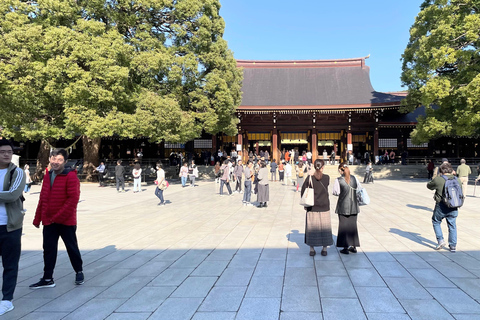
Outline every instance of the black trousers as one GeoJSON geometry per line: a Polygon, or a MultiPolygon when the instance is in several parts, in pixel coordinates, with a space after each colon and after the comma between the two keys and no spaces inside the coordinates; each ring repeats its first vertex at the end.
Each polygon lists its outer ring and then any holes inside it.
{"type": "Polygon", "coordinates": [[[236,184],[235,191],[239,190],[237,191],[241,192],[242,191],[242,187],[241,186],[242,182],[242,178],[240,177],[236,177],[236,184]]]}
{"type": "Polygon", "coordinates": [[[18,268],[21,251],[21,242],[22,228],[9,232],[7,230],[6,225],[0,225],[0,253],[2,257],[3,273],[3,281],[2,288],[3,300],[7,300],[11,301],[16,287],[18,272],[18,268]]]}
{"type": "Polygon", "coordinates": [[[60,236],[65,244],[70,261],[75,272],[83,271],[82,267],[83,263],[79,249],[76,234],[76,226],[68,226],[54,223],[50,225],[44,226],[43,231],[44,266],[44,279],[53,279],[53,272],[56,264],[58,248],[58,242],[60,236]]]}
{"type": "Polygon", "coordinates": [[[104,173],[98,173],[98,179],[100,186],[104,185],[104,173]]]}

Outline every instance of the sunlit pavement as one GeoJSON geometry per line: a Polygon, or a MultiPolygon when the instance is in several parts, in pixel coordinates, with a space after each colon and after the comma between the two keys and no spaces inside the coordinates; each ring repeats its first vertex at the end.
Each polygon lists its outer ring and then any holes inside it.
{"type": "MultiPolygon", "coordinates": [[[[84,261],[85,284],[78,286],[74,285],[74,273],[62,242],[54,275],[56,287],[34,290],[27,288],[43,275],[42,232],[31,225],[40,187],[34,186],[25,203],[28,210],[26,214],[18,283],[14,301],[15,309],[5,315],[3,319],[129,319],[193,319],[197,320],[234,319],[349,319],[480,319],[480,197],[472,198],[473,186],[469,186],[468,197],[458,216],[458,252],[452,253],[445,249],[434,251],[436,241],[431,222],[434,193],[426,188],[426,180],[378,180],[366,186],[372,203],[362,208],[359,218],[359,230],[361,246],[356,254],[341,255],[335,247],[329,247],[327,256],[309,257],[309,249],[304,243],[305,215],[293,186],[284,186],[277,182],[270,183],[270,201],[266,209],[242,205],[242,194],[219,197],[217,183],[200,181],[195,188],[172,184],[165,194],[167,205],[158,207],[153,185],[143,186],[143,192],[133,194],[131,186],[127,193],[118,193],[114,187],[99,188],[96,184],[82,184],[82,192],[78,210],[78,238],[84,261]]],[[[339,220],[334,213],[336,198],[331,196],[332,221],[335,240],[339,220]]],[[[442,223],[444,234],[447,239],[446,221],[442,223]]]]}

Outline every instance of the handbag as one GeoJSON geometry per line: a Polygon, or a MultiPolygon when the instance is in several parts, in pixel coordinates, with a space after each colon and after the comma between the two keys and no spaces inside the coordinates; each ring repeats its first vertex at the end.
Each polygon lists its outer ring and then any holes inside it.
{"type": "Polygon", "coordinates": [[[309,185],[305,190],[300,200],[300,205],[304,206],[305,207],[312,207],[314,204],[314,190],[312,184],[312,179],[310,174],[309,177],[309,185]]]}
{"type": "MultiPolygon", "coordinates": [[[[360,206],[364,205],[368,205],[370,203],[370,199],[366,189],[362,187],[361,186],[357,179],[357,184],[356,195],[358,202],[360,206]]],[[[356,180],[356,177],[355,178],[356,180]]]]}
{"type": "Polygon", "coordinates": [[[158,187],[160,190],[164,190],[168,188],[169,184],[168,181],[164,180],[158,185],[158,187]]]}

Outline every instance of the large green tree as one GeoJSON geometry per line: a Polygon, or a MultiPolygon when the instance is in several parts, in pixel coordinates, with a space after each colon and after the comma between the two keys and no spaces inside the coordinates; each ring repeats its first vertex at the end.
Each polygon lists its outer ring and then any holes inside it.
{"type": "Polygon", "coordinates": [[[412,138],[415,143],[426,142],[433,138],[444,136],[478,136],[480,130],[480,0],[425,0],[421,6],[421,10],[410,30],[410,39],[402,58],[403,63],[401,81],[408,89],[408,97],[403,101],[405,111],[412,111],[422,105],[426,107],[426,116],[418,118],[418,125],[412,133],[412,138]]]}
{"type": "Polygon", "coordinates": [[[203,130],[213,134],[221,131],[232,134],[236,129],[234,113],[240,102],[241,73],[223,37],[224,23],[219,14],[220,5],[218,0],[145,0],[141,1],[77,0],[40,0],[34,1],[6,0],[0,3],[0,117],[4,135],[28,140],[70,138],[79,134],[83,136],[85,167],[92,169],[97,163],[101,137],[116,135],[126,138],[148,136],[153,141],[185,142],[199,136],[203,130]]]}

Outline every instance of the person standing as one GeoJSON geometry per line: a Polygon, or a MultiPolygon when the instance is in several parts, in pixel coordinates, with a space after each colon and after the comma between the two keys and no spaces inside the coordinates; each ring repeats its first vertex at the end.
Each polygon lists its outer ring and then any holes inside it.
{"type": "Polygon", "coordinates": [[[429,180],[433,179],[433,175],[435,166],[434,163],[433,159],[430,159],[430,160],[427,165],[428,177],[429,180]]]}
{"type": "Polygon", "coordinates": [[[339,218],[339,223],[336,247],[344,247],[339,251],[343,254],[356,253],[357,251],[356,247],[360,247],[357,225],[357,217],[360,211],[358,201],[356,195],[356,190],[362,187],[356,177],[351,175],[347,164],[343,162],[339,165],[338,170],[341,176],[335,180],[332,194],[339,197],[335,211],[339,218]]]}
{"type": "Polygon", "coordinates": [[[285,181],[284,180],[284,168],[285,164],[284,163],[286,162],[282,161],[281,162],[278,167],[279,175],[279,182],[285,181]]]}
{"type": "Polygon", "coordinates": [[[78,285],[84,284],[83,263],[79,249],[76,235],[77,225],[77,207],[80,196],[80,183],[75,169],[65,167],[68,156],[65,149],[54,149],[50,155],[50,163],[51,171],[47,167],[41,189],[40,196],[33,223],[36,228],[40,228],[40,223],[43,224],[43,240],[44,274],[40,281],[29,286],[32,289],[55,287],[53,275],[57,257],[58,245],[59,236],[61,237],[64,243],[73,268],[75,272],[75,284],[78,285]]]}
{"type": "Polygon", "coordinates": [[[218,182],[219,184],[220,180],[219,182],[221,175],[220,167],[221,169],[220,163],[221,162],[217,161],[214,167],[215,180],[217,184],[218,182]]]}
{"type": "Polygon", "coordinates": [[[435,202],[435,206],[432,218],[432,223],[438,244],[434,249],[439,250],[446,246],[443,236],[441,225],[442,220],[446,219],[449,232],[448,241],[450,252],[456,252],[457,238],[456,219],[458,215],[458,208],[450,208],[442,201],[442,197],[446,181],[441,175],[445,175],[447,179],[454,179],[453,169],[450,163],[444,161],[439,168],[439,174],[429,182],[427,184],[427,188],[431,190],[435,190],[434,198],[435,202]]]}
{"type": "Polygon", "coordinates": [[[26,184],[26,179],[25,172],[12,163],[13,151],[13,146],[9,140],[0,139],[0,184],[2,187],[0,193],[0,253],[2,258],[3,274],[2,291],[3,297],[0,303],[0,316],[14,309],[12,301],[17,282],[19,261],[21,253],[21,240],[24,216],[23,207],[23,198],[22,193],[26,184]]]}
{"type": "Polygon", "coordinates": [[[142,170],[139,162],[135,163],[134,168],[132,171],[133,178],[134,182],[133,191],[134,193],[141,192],[141,178],[142,170]]]}
{"type": "Polygon", "coordinates": [[[104,162],[101,162],[99,166],[95,168],[98,173],[99,188],[100,187],[104,187],[104,180],[105,170],[105,166],[104,162]]]}
{"type": "Polygon", "coordinates": [[[242,201],[245,206],[248,205],[252,205],[251,202],[252,181],[252,179],[254,176],[253,167],[253,163],[249,159],[245,168],[244,173],[245,178],[244,185],[244,192],[243,201],[242,201]]]}
{"type": "Polygon", "coordinates": [[[223,196],[223,186],[225,185],[230,195],[233,193],[229,184],[230,179],[229,168],[229,161],[227,160],[226,159],[221,167],[221,173],[223,169],[223,173],[222,176],[220,179],[220,191],[219,189],[220,196],[223,196]]]}
{"type": "Polygon", "coordinates": [[[297,166],[296,164],[297,187],[296,185],[297,189],[296,190],[298,193],[300,185],[301,186],[303,186],[304,180],[304,175],[306,168],[303,164],[302,160],[301,162],[300,160],[297,166]]]}
{"type": "Polygon", "coordinates": [[[157,175],[156,182],[157,186],[155,190],[155,195],[159,198],[160,202],[158,205],[160,206],[165,205],[165,201],[164,198],[163,193],[166,187],[165,172],[162,167],[162,166],[161,162],[157,162],[156,167],[157,171],[157,175]]]}
{"type": "Polygon", "coordinates": [[[372,173],[373,169],[372,167],[372,163],[369,159],[365,168],[365,177],[363,177],[363,183],[367,183],[371,182],[373,183],[372,173]]]}
{"type": "Polygon", "coordinates": [[[32,182],[32,180],[30,174],[29,165],[27,164],[25,164],[24,169],[24,171],[26,179],[24,192],[27,194],[29,193],[31,188],[32,182]]]}
{"type": "Polygon", "coordinates": [[[335,164],[335,159],[336,155],[335,150],[332,150],[330,157],[330,164],[333,165],[335,164]]]}
{"type": "Polygon", "coordinates": [[[307,162],[310,164],[312,164],[312,152],[308,151],[306,154],[307,158],[307,162]]]}
{"type": "Polygon", "coordinates": [[[319,246],[323,246],[321,253],[322,256],[327,256],[327,247],[333,244],[331,221],[330,214],[330,205],[328,191],[328,187],[330,179],[328,175],[323,174],[323,170],[325,163],[323,160],[317,159],[314,163],[314,167],[315,171],[313,175],[309,175],[302,184],[301,196],[310,185],[314,190],[314,205],[311,207],[305,207],[306,211],[305,236],[305,242],[310,248],[310,256],[314,256],[316,253],[314,247],[319,246]]]}
{"type": "Polygon", "coordinates": [[[242,181],[242,177],[244,170],[241,159],[240,161],[239,159],[238,162],[234,169],[234,176],[236,184],[235,191],[235,192],[242,193],[242,189],[241,187],[242,181]]]}
{"type": "Polygon", "coordinates": [[[115,172],[116,186],[117,192],[125,192],[125,170],[124,166],[120,165],[122,164],[122,160],[118,160],[115,168],[115,172]],[[122,191],[120,191],[120,186],[122,189],[122,191]]]}
{"type": "Polygon", "coordinates": [[[271,179],[269,180],[274,181],[276,182],[276,172],[277,168],[276,159],[273,159],[271,163],[270,164],[270,169],[271,179]]]}
{"type": "Polygon", "coordinates": [[[269,201],[269,197],[268,170],[266,167],[266,165],[265,161],[261,161],[260,164],[260,168],[257,177],[258,181],[258,185],[257,202],[259,202],[258,208],[267,207],[267,202],[269,201]]]}
{"type": "Polygon", "coordinates": [[[179,174],[181,181],[182,187],[186,187],[186,184],[188,176],[188,165],[186,161],[181,167],[179,174]]]}
{"type": "Polygon", "coordinates": [[[461,163],[457,168],[457,172],[456,170],[457,176],[458,176],[461,183],[463,195],[466,196],[468,184],[468,178],[469,176],[472,172],[470,166],[466,165],[466,160],[461,158],[460,163],[461,163]]]}

